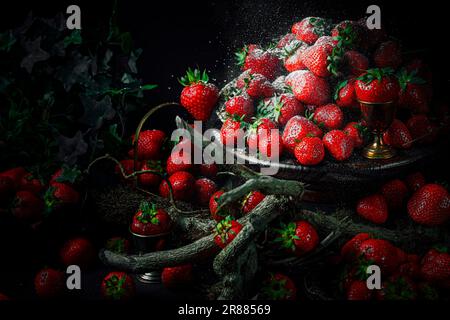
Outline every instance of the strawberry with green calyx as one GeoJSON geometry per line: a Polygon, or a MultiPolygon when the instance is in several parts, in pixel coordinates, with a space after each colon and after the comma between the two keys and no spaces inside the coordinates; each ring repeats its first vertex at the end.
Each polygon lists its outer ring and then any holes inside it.
{"type": "Polygon", "coordinates": [[[344,119],[344,115],[340,107],[334,104],[328,104],[318,107],[314,111],[313,119],[315,123],[329,131],[339,129],[342,127],[344,119]]]}
{"type": "Polygon", "coordinates": [[[315,136],[321,138],[323,134],[322,130],[312,121],[305,117],[301,116],[293,116],[287,123],[283,132],[282,139],[284,149],[285,148],[289,151],[293,153],[297,144],[304,138],[308,136],[315,136]]]}
{"type": "Polygon", "coordinates": [[[69,185],[64,183],[54,182],[49,188],[45,194],[44,199],[47,212],[55,210],[60,210],[66,207],[75,205],[79,203],[80,197],[79,193],[69,185]]]}
{"type": "Polygon", "coordinates": [[[144,236],[156,235],[163,234],[169,232],[172,226],[172,222],[170,217],[166,211],[161,208],[157,208],[155,204],[151,204],[145,201],[143,201],[140,206],[139,210],[134,216],[131,224],[130,229],[133,233],[144,236]]]}
{"type": "Polygon", "coordinates": [[[234,239],[242,229],[244,227],[240,223],[234,220],[230,215],[223,220],[218,223],[215,228],[215,235],[214,240],[217,245],[222,248],[225,248],[228,244],[234,240],[234,239]]]}
{"type": "Polygon", "coordinates": [[[197,69],[194,70],[188,69],[186,76],[181,78],[179,81],[184,87],[180,97],[181,105],[197,120],[202,121],[206,121],[210,118],[212,111],[218,100],[219,96],[219,91],[215,85],[208,83],[209,77],[206,72],[206,70],[202,73],[197,69]]]}
{"type": "Polygon", "coordinates": [[[322,18],[318,17],[307,17],[302,20],[294,24],[291,29],[291,32],[296,35],[297,39],[306,43],[310,45],[314,44],[318,39],[319,37],[324,35],[328,33],[329,26],[326,20],[322,18]]]}
{"type": "Polygon", "coordinates": [[[325,134],[322,139],[326,149],[335,160],[340,161],[344,161],[348,159],[353,154],[354,146],[354,142],[353,138],[348,135],[343,131],[339,130],[332,130],[325,134]]]}
{"type": "Polygon", "coordinates": [[[442,185],[436,184],[427,184],[418,190],[417,190],[409,200],[407,204],[407,211],[412,220],[417,223],[429,226],[438,226],[447,222],[450,217],[450,194],[442,185]]]}
{"type": "Polygon", "coordinates": [[[400,88],[398,104],[399,107],[411,110],[414,113],[427,113],[429,110],[429,102],[430,98],[428,93],[427,82],[423,79],[417,76],[417,69],[409,72],[405,69],[398,72],[397,77],[399,80],[400,88]]]}
{"type": "Polygon", "coordinates": [[[260,118],[252,124],[247,132],[247,143],[250,151],[255,153],[257,152],[261,155],[268,159],[278,159],[281,154],[283,150],[282,140],[280,132],[277,123],[267,118],[260,118]]]}
{"type": "Polygon", "coordinates": [[[244,215],[245,215],[251,212],[258,204],[264,200],[265,196],[264,194],[258,191],[252,191],[246,196],[242,202],[241,210],[244,215]]]}
{"type": "Polygon", "coordinates": [[[105,248],[110,251],[120,254],[125,254],[129,253],[130,249],[130,241],[124,238],[120,237],[113,237],[109,239],[108,239],[106,243],[105,248]]]}
{"type": "Polygon", "coordinates": [[[281,228],[274,231],[279,235],[274,241],[276,243],[280,243],[283,248],[298,255],[303,255],[312,251],[318,246],[319,241],[319,237],[316,230],[312,225],[305,221],[299,221],[295,222],[292,222],[288,224],[281,223],[281,228]]]}
{"type": "Polygon", "coordinates": [[[235,204],[228,205],[219,209],[219,201],[220,197],[226,192],[223,190],[219,190],[212,195],[209,202],[209,208],[212,218],[218,222],[222,221],[224,219],[228,216],[235,216],[238,210],[237,209],[235,205],[235,204]]]}
{"type": "Polygon", "coordinates": [[[244,122],[242,118],[231,117],[226,120],[223,124],[220,131],[221,135],[221,142],[226,146],[231,147],[235,147],[238,143],[238,141],[243,141],[246,133],[245,132],[249,125],[248,123],[244,122]]]}
{"type": "Polygon", "coordinates": [[[354,148],[361,148],[364,144],[365,138],[369,135],[369,131],[368,128],[360,123],[354,122],[350,122],[344,127],[343,132],[352,138],[354,143],[354,148]]]}
{"type": "Polygon", "coordinates": [[[351,78],[340,82],[337,86],[335,90],[334,99],[335,102],[339,107],[354,108],[354,109],[359,108],[359,105],[356,98],[355,87],[355,78],[351,78]]]}
{"type": "Polygon", "coordinates": [[[326,79],[320,77],[308,70],[297,70],[290,73],[285,79],[285,84],[291,87],[294,95],[299,101],[306,105],[323,105],[329,102],[331,97],[331,93],[329,85],[326,79]]]}
{"type": "Polygon", "coordinates": [[[167,181],[165,180],[162,181],[159,187],[159,192],[162,197],[166,198],[170,198],[170,186],[172,190],[173,199],[183,201],[190,201],[194,193],[195,178],[191,173],[184,171],[178,171],[173,174],[169,177],[167,181]]]}
{"type": "Polygon", "coordinates": [[[145,188],[153,188],[158,187],[161,181],[162,177],[164,171],[162,166],[161,161],[151,160],[147,160],[149,161],[144,161],[143,164],[140,169],[142,171],[146,171],[150,170],[155,172],[154,173],[148,172],[150,173],[145,173],[138,175],[138,179],[139,185],[145,188]]]}
{"type": "Polygon", "coordinates": [[[400,87],[398,81],[394,75],[394,70],[390,68],[384,68],[382,69],[376,68],[367,70],[364,74],[357,78],[355,85],[355,91],[357,97],[360,101],[374,103],[384,103],[397,101],[400,87]]]}
{"type": "Polygon", "coordinates": [[[321,138],[315,137],[306,136],[297,144],[294,150],[294,154],[296,158],[301,165],[308,166],[316,165],[322,162],[325,156],[325,148],[323,142],[321,138]]]}
{"type": "Polygon", "coordinates": [[[258,73],[254,73],[244,72],[238,78],[236,84],[237,88],[242,90],[249,96],[254,99],[265,98],[273,96],[275,89],[270,81],[263,75],[258,73]]]}
{"type": "Polygon", "coordinates": [[[295,284],[292,279],[285,275],[280,273],[271,273],[268,278],[263,281],[263,285],[260,292],[261,299],[268,300],[296,300],[297,289],[295,284]]]}
{"type": "Polygon", "coordinates": [[[332,44],[327,43],[319,45],[316,44],[304,50],[301,58],[302,62],[306,67],[310,71],[317,76],[324,78],[330,76],[334,71],[337,75],[337,71],[332,68],[330,62],[332,53],[335,49],[332,44]]]}
{"type": "Polygon", "coordinates": [[[247,95],[238,95],[231,98],[225,102],[225,111],[231,116],[236,116],[241,118],[245,121],[250,121],[254,114],[255,110],[253,103],[253,99],[247,95]]]}
{"type": "Polygon", "coordinates": [[[301,42],[296,41],[293,46],[284,48],[283,56],[285,57],[284,60],[284,65],[285,69],[289,72],[294,72],[292,71],[307,69],[302,60],[302,57],[303,53],[308,47],[307,45],[301,42]]]}
{"type": "Polygon", "coordinates": [[[236,53],[237,63],[243,71],[248,71],[252,74],[258,74],[262,75],[270,81],[273,81],[278,75],[280,71],[281,67],[281,62],[277,55],[269,51],[265,51],[259,48],[251,47],[244,47],[242,51],[236,53]]]}
{"type": "Polygon", "coordinates": [[[262,116],[267,117],[275,121],[281,126],[285,126],[290,119],[295,116],[304,114],[304,107],[302,103],[296,99],[293,95],[288,93],[285,93],[280,95],[276,95],[270,99],[263,101],[262,102],[259,107],[259,112],[262,116]]]}
{"type": "Polygon", "coordinates": [[[124,272],[114,271],[116,272],[111,272],[107,275],[106,275],[101,284],[101,292],[103,297],[107,299],[118,300],[127,300],[133,297],[135,293],[135,285],[133,279],[129,275],[124,272]]]}

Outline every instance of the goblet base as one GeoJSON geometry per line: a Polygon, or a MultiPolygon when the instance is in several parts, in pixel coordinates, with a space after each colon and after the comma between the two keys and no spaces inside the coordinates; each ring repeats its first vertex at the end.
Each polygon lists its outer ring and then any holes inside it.
{"type": "Polygon", "coordinates": [[[161,283],[161,272],[159,271],[153,271],[142,274],[140,274],[137,276],[137,280],[142,283],[149,284],[157,284],[161,283]]]}
{"type": "Polygon", "coordinates": [[[365,158],[370,159],[389,159],[395,156],[397,151],[393,148],[387,145],[383,144],[381,144],[377,141],[375,141],[375,142],[367,146],[363,149],[362,154],[365,158]]]}

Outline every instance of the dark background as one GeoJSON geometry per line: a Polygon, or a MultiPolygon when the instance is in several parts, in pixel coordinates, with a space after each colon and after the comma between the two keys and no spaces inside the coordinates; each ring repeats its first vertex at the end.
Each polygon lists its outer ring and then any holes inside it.
{"type": "MultiPolygon", "coordinates": [[[[294,0],[276,1],[157,1],[119,0],[119,19],[122,29],[131,32],[136,46],[144,49],[140,62],[140,69],[144,82],[157,83],[160,87],[149,96],[149,103],[157,103],[177,99],[182,87],[176,82],[189,66],[194,67],[206,68],[219,85],[237,69],[233,66],[229,67],[234,52],[246,43],[265,43],[289,31],[292,24],[305,16],[316,15],[329,18],[337,22],[344,19],[357,19],[365,16],[367,5],[376,4],[381,7],[383,23],[391,36],[401,39],[406,51],[419,49],[434,71],[435,78],[440,78],[440,90],[448,88],[446,44],[446,37],[448,30],[445,6],[442,1],[427,1],[419,4],[409,1],[335,1],[327,0],[305,1],[294,0]]],[[[82,28],[96,28],[100,25],[106,27],[114,1],[95,1],[65,0],[56,2],[44,1],[13,1],[3,4],[0,14],[0,31],[19,25],[30,11],[39,16],[51,16],[58,12],[64,12],[69,4],[79,4],[82,14],[82,28]]]]}

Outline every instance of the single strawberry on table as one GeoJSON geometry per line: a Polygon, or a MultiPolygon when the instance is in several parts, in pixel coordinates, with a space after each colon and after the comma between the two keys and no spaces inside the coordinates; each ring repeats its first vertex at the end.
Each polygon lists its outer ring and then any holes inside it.
{"type": "Polygon", "coordinates": [[[321,129],[312,121],[302,116],[293,116],[287,123],[284,129],[282,137],[283,147],[287,149],[288,151],[293,152],[297,144],[304,138],[308,136],[315,136],[321,138],[323,133],[321,129]]]}
{"type": "Polygon", "coordinates": [[[254,116],[255,110],[252,98],[245,94],[246,95],[238,95],[231,98],[225,102],[225,111],[231,116],[235,116],[240,118],[247,122],[249,122],[252,118],[254,116]]]}
{"type": "Polygon", "coordinates": [[[169,183],[172,189],[172,193],[174,200],[186,201],[190,201],[194,193],[195,178],[192,174],[184,171],[178,171],[173,174],[168,178],[168,182],[165,180],[162,181],[159,188],[159,192],[162,197],[169,198],[170,196],[170,190],[169,183]]]}
{"type": "Polygon", "coordinates": [[[169,232],[172,226],[172,222],[170,217],[168,213],[162,208],[157,208],[155,204],[151,204],[146,201],[143,201],[140,206],[139,210],[137,212],[134,216],[131,224],[130,229],[133,233],[144,236],[156,235],[163,234],[169,232]]]}
{"type": "Polygon", "coordinates": [[[184,87],[181,94],[180,101],[182,106],[193,116],[195,120],[206,121],[210,118],[212,111],[218,100],[219,96],[219,91],[215,85],[209,83],[209,78],[205,70],[202,74],[198,69],[193,70],[188,69],[186,76],[181,78],[180,82],[184,87]]]}
{"type": "Polygon", "coordinates": [[[260,291],[261,298],[265,300],[295,300],[297,293],[297,288],[293,280],[287,276],[283,274],[279,273],[271,273],[263,282],[262,287],[260,291]]]}
{"type": "Polygon", "coordinates": [[[131,298],[135,295],[135,285],[133,280],[131,276],[124,272],[114,271],[107,274],[102,281],[101,286],[101,293],[104,298],[114,300],[127,300],[131,298]]]}
{"type": "Polygon", "coordinates": [[[348,159],[352,155],[354,147],[354,142],[353,138],[348,135],[344,132],[340,130],[333,130],[326,133],[323,137],[323,142],[326,149],[336,161],[343,161],[348,159]]]}
{"type": "Polygon", "coordinates": [[[301,165],[309,166],[316,165],[322,162],[325,156],[325,150],[323,142],[321,138],[317,137],[313,137],[305,136],[296,146],[294,152],[295,157],[301,165]]]}
{"type": "Polygon", "coordinates": [[[231,243],[238,234],[242,229],[244,227],[230,216],[228,216],[223,220],[218,223],[215,228],[215,234],[214,241],[219,247],[224,248],[230,243],[231,243]]]}
{"type": "Polygon", "coordinates": [[[376,224],[382,224],[386,222],[388,218],[388,205],[384,196],[379,194],[376,194],[365,197],[358,201],[356,208],[357,213],[362,217],[376,224]]]}
{"type": "Polygon", "coordinates": [[[337,105],[333,104],[326,104],[328,105],[321,106],[315,109],[313,117],[314,122],[321,127],[323,126],[327,131],[339,129],[343,126],[344,116],[343,112],[337,105]]]}
{"type": "Polygon", "coordinates": [[[319,237],[314,227],[309,223],[305,221],[298,221],[296,222],[292,222],[287,225],[283,223],[281,224],[281,228],[275,230],[277,237],[274,241],[276,243],[280,243],[282,247],[290,252],[294,253],[300,256],[310,252],[314,250],[318,246],[319,242],[319,237]]]}
{"type": "Polygon", "coordinates": [[[251,212],[258,204],[264,200],[265,196],[264,194],[258,191],[252,191],[245,197],[242,203],[241,212],[245,215],[251,212]]]}
{"type": "Polygon", "coordinates": [[[162,274],[162,282],[165,287],[170,289],[179,288],[185,287],[191,284],[193,280],[193,274],[192,270],[193,268],[192,264],[187,264],[173,267],[167,267],[163,269],[162,274]]]}
{"type": "Polygon", "coordinates": [[[195,186],[194,184],[195,192],[195,198],[197,203],[201,206],[207,206],[209,203],[211,197],[217,190],[217,186],[215,182],[207,178],[200,178],[195,181],[195,186]]]}
{"type": "Polygon", "coordinates": [[[412,220],[420,224],[431,226],[438,226],[444,224],[450,217],[450,197],[449,193],[442,185],[436,184],[426,184],[415,192],[408,202],[407,207],[408,213],[412,220]]]}
{"type": "Polygon", "coordinates": [[[55,269],[49,268],[44,268],[39,271],[35,276],[34,281],[34,286],[36,294],[41,298],[55,298],[59,297],[63,294],[65,286],[65,277],[63,272],[55,269]]]}

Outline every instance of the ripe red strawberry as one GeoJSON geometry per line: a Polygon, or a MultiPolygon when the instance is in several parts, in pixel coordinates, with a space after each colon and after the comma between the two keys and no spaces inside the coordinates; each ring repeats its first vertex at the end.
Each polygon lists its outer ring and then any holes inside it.
{"type": "Polygon", "coordinates": [[[333,37],[329,36],[322,36],[313,44],[316,45],[330,45],[334,47],[337,45],[337,42],[333,37]]]}
{"type": "Polygon", "coordinates": [[[154,173],[145,173],[138,176],[138,179],[139,183],[142,187],[149,188],[153,188],[158,187],[161,181],[161,174],[163,173],[163,169],[160,161],[148,160],[150,161],[145,161],[140,169],[142,171],[151,170],[156,172],[154,173]]]}
{"type": "Polygon", "coordinates": [[[283,146],[291,152],[294,152],[295,147],[301,140],[307,136],[313,136],[322,137],[322,130],[310,120],[302,116],[293,116],[287,123],[283,132],[282,138],[283,146]]]}
{"type": "Polygon", "coordinates": [[[140,206],[139,210],[137,212],[134,216],[131,224],[130,229],[133,233],[144,236],[155,235],[163,234],[169,232],[172,226],[172,222],[170,216],[165,210],[161,208],[157,208],[155,204],[150,204],[144,200],[140,206]]]}
{"type": "Polygon", "coordinates": [[[328,105],[321,106],[315,109],[313,119],[320,127],[323,126],[328,130],[332,130],[339,129],[342,127],[344,119],[344,115],[341,109],[337,105],[333,104],[326,104],[328,105]]]}
{"type": "Polygon", "coordinates": [[[395,274],[387,280],[383,282],[381,290],[376,292],[376,296],[377,300],[415,300],[417,297],[417,287],[413,280],[407,276],[399,274],[395,274]]]}
{"type": "Polygon", "coordinates": [[[347,291],[347,300],[353,301],[366,300],[371,300],[373,291],[368,288],[367,285],[366,281],[358,280],[354,280],[350,285],[347,291]]]}
{"type": "Polygon", "coordinates": [[[391,41],[387,41],[380,44],[380,45],[375,52],[373,57],[375,64],[378,68],[384,68],[389,67],[395,69],[401,65],[402,61],[402,55],[400,46],[397,42],[391,41]]]}
{"type": "Polygon", "coordinates": [[[409,174],[405,179],[405,183],[406,183],[410,191],[410,192],[414,192],[418,190],[426,184],[426,182],[425,178],[421,172],[416,172],[409,174]]]}
{"type": "Polygon", "coordinates": [[[16,193],[16,195],[13,204],[12,212],[15,217],[19,220],[26,223],[33,223],[37,222],[42,219],[43,216],[44,202],[33,193],[29,191],[20,191],[16,193]]]}
{"type": "Polygon", "coordinates": [[[21,181],[22,177],[27,174],[27,171],[22,167],[16,167],[0,173],[0,176],[10,178],[13,183],[15,191],[16,190],[19,188],[21,181]]]}
{"type": "Polygon", "coordinates": [[[127,300],[133,297],[135,293],[135,285],[132,277],[124,272],[117,271],[113,271],[106,275],[101,284],[101,288],[102,296],[107,299],[116,300],[127,300]]]}
{"type": "Polygon", "coordinates": [[[326,30],[326,22],[323,18],[317,17],[307,17],[302,20],[294,24],[291,29],[292,33],[296,35],[297,39],[311,45],[315,43],[319,37],[325,34],[326,30]]]}
{"type": "Polygon", "coordinates": [[[417,76],[417,71],[415,70],[409,74],[404,68],[398,75],[400,87],[399,97],[398,102],[398,106],[412,111],[414,113],[429,113],[429,103],[430,97],[428,91],[429,90],[425,80],[417,76]]]}
{"type": "Polygon", "coordinates": [[[60,258],[62,262],[65,266],[76,265],[83,269],[87,268],[92,265],[95,259],[96,255],[96,251],[92,243],[88,239],[81,237],[68,240],[63,246],[60,251],[60,258]]]}
{"type": "Polygon", "coordinates": [[[297,289],[295,284],[292,279],[285,275],[280,273],[271,274],[271,273],[268,278],[264,280],[262,286],[260,295],[263,300],[295,300],[296,298],[297,289]]]}
{"type": "Polygon", "coordinates": [[[192,268],[192,264],[183,265],[172,267],[167,267],[163,269],[162,276],[162,282],[165,287],[171,289],[180,288],[185,287],[191,284],[193,280],[192,268]]]}
{"type": "Polygon", "coordinates": [[[234,220],[229,216],[217,224],[215,230],[215,234],[214,241],[219,247],[224,248],[236,237],[243,227],[240,223],[234,220]]]}
{"type": "Polygon", "coordinates": [[[293,52],[289,52],[286,57],[284,61],[284,65],[285,69],[289,72],[293,72],[293,71],[306,69],[306,67],[303,62],[302,57],[304,51],[309,47],[305,44],[299,44],[294,48],[293,52]]]}
{"type": "Polygon", "coordinates": [[[239,117],[240,118],[247,122],[249,122],[253,116],[255,111],[254,109],[253,100],[249,96],[245,95],[239,95],[232,98],[225,102],[225,111],[231,116],[239,117]]]}
{"type": "Polygon", "coordinates": [[[420,271],[423,278],[428,281],[437,283],[442,282],[447,282],[450,278],[450,255],[446,251],[435,249],[430,249],[424,256],[421,262],[421,269],[420,271]]]}
{"type": "Polygon", "coordinates": [[[296,38],[295,34],[291,33],[287,33],[279,40],[277,44],[277,48],[282,49],[292,43],[296,38]]]}
{"type": "Polygon", "coordinates": [[[281,62],[277,55],[269,51],[264,51],[258,48],[250,51],[248,47],[244,47],[242,51],[236,53],[237,62],[244,72],[248,70],[251,74],[260,74],[262,75],[271,81],[275,79],[278,75],[280,71],[281,62]]]}
{"type": "MultiPolygon", "coordinates": [[[[138,141],[138,146],[137,150],[138,154],[138,160],[158,160],[161,155],[161,149],[163,145],[166,138],[166,134],[162,131],[158,130],[145,130],[140,133],[138,141]]],[[[128,154],[130,158],[134,159],[134,148],[128,154]]],[[[132,141],[134,142],[136,136],[132,135],[132,141]]]]}
{"type": "Polygon", "coordinates": [[[341,82],[337,85],[334,97],[335,102],[339,107],[360,108],[356,98],[355,87],[355,78],[351,78],[341,82]]]}
{"type": "Polygon", "coordinates": [[[392,74],[392,70],[388,69],[369,69],[366,73],[359,77],[357,79],[355,83],[355,92],[357,97],[360,101],[369,102],[382,103],[396,101],[398,97],[399,89],[398,81],[392,74]]]}
{"type": "Polygon", "coordinates": [[[120,237],[113,237],[109,239],[108,239],[105,246],[106,249],[119,254],[128,254],[130,251],[130,241],[124,238],[120,237]]]}
{"type": "MultiPolygon", "coordinates": [[[[366,49],[363,42],[365,37],[365,33],[362,27],[358,23],[357,21],[345,20],[335,25],[331,32],[331,36],[337,41],[341,39],[347,40],[346,43],[348,43],[351,48],[356,48],[360,47],[362,49],[366,49]]],[[[366,25],[363,26],[366,28],[366,25]]]]}
{"type": "Polygon", "coordinates": [[[255,155],[258,150],[259,155],[267,159],[278,159],[283,150],[283,145],[281,136],[276,123],[271,120],[267,118],[262,118],[254,122],[248,133],[247,141],[249,150],[255,153],[255,155]]]}
{"type": "Polygon", "coordinates": [[[394,179],[389,181],[383,185],[381,189],[381,193],[385,199],[387,203],[390,210],[399,210],[402,208],[409,193],[408,187],[406,185],[402,180],[398,179],[394,179]]]}
{"type": "Polygon", "coordinates": [[[245,91],[251,98],[256,99],[264,97],[270,97],[274,94],[275,90],[273,86],[265,76],[261,74],[244,72],[238,78],[236,85],[237,88],[245,91]]]}
{"type": "Polygon", "coordinates": [[[435,226],[443,224],[447,221],[450,216],[450,196],[447,190],[443,186],[436,184],[426,184],[413,194],[413,195],[408,202],[407,207],[409,215],[415,222],[429,226],[435,226]]]}
{"type": "Polygon", "coordinates": [[[377,194],[368,196],[358,201],[356,209],[357,213],[362,217],[374,223],[378,224],[382,224],[386,222],[388,218],[388,205],[385,198],[382,195],[377,194]]]}
{"type": "Polygon", "coordinates": [[[167,158],[166,165],[166,171],[168,175],[172,175],[176,172],[183,171],[190,171],[192,170],[194,166],[192,162],[191,155],[186,152],[180,152],[181,154],[175,153],[177,152],[172,152],[170,156],[167,158]]]}
{"type": "Polygon", "coordinates": [[[325,156],[325,150],[323,142],[321,138],[317,137],[309,137],[307,136],[300,141],[296,146],[294,152],[296,158],[301,165],[309,166],[316,165],[322,162],[325,156]]]}
{"type": "Polygon", "coordinates": [[[387,274],[391,273],[395,271],[399,264],[397,253],[397,248],[388,241],[380,239],[368,239],[361,244],[359,248],[359,252],[362,256],[367,261],[372,264],[378,265],[381,269],[381,271],[387,274]]]}
{"type": "Polygon", "coordinates": [[[198,166],[200,175],[211,179],[216,177],[218,172],[218,168],[216,164],[214,163],[210,164],[202,164],[198,166]]]}
{"type": "Polygon", "coordinates": [[[329,58],[331,54],[333,49],[332,45],[327,43],[319,45],[314,45],[305,49],[302,54],[301,59],[304,65],[314,74],[319,77],[327,77],[331,75],[331,74],[328,68],[329,58]]]}
{"type": "MultiPolygon", "coordinates": [[[[221,135],[221,141],[225,146],[232,147],[238,146],[238,142],[244,144],[245,133],[246,123],[238,119],[228,118],[223,124],[220,131],[221,135]]],[[[244,147],[244,145],[241,146],[244,147]]]]}
{"type": "Polygon", "coordinates": [[[345,260],[349,262],[351,261],[355,261],[359,254],[360,254],[359,249],[360,246],[364,241],[372,238],[370,234],[366,233],[360,233],[356,235],[351,239],[345,243],[341,249],[341,255],[345,260]]]}
{"type": "Polygon", "coordinates": [[[412,279],[418,279],[420,275],[420,259],[418,255],[408,255],[407,261],[402,263],[399,267],[397,272],[401,275],[406,276],[412,279]],[[409,258],[409,256],[413,256],[415,257],[413,261],[409,258]]]}
{"type": "Polygon", "coordinates": [[[32,175],[31,173],[27,173],[21,177],[18,188],[18,190],[25,191],[29,191],[35,194],[39,194],[44,188],[44,186],[40,180],[32,175]]]}
{"type": "Polygon", "coordinates": [[[347,159],[352,155],[354,147],[354,143],[353,138],[348,135],[342,131],[338,130],[332,130],[325,134],[323,138],[324,145],[327,150],[335,160],[339,161],[343,161],[347,159]]]}
{"type": "Polygon", "coordinates": [[[64,183],[53,183],[49,188],[46,193],[44,197],[47,210],[59,210],[67,206],[76,205],[80,200],[80,196],[78,192],[69,185],[64,183]]]}
{"type": "Polygon", "coordinates": [[[285,82],[288,85],[292,87],[292,91],[296,98],[303,103],[309,105],[323,105],[327,103],[330,99],[330,89],[327,81],[324,79],[317,76],[313,73],[307,70],[298,70],[291,73],[286,77],[285,82]]]}
{"type": "Polygon", "coordinates": [[[426,115],[422,114],[418,115],[414,115],[405,123],[410,132],[413,139],[418,139],[416,143],[431,143],[436,140],[438,131],[436,127],[429,119],[426,115]]]}
{"type": "Polygon", "coordinates": [[[309,223],[305,221],[298,221],[296,222],[292,222],[287,225],[282,223],[280,229],[275,230],[278,236],[274,241],[281,244],[282,248],[283,248],[300,256],[312,251],[316,248],[319,243],[319,237],[314,227],[309,223]]]}
{"type": "Polygon", "coordinates": [[[295,116],[304,114],[304,108],[303,104],[299,101],[291,94],[285,93],[279,96],[275,96],[272,98],[265,101],[265,107],[270,109],[272,113],[271,116],[280,126],[285,126],[290,119],[295,116]]]}
{"type": "MultiPolygon", "coordinates": [[[[184,171],[179,171],[170,176],[168,180],[171,186],[174,200],[187,201],[191,200],[194,190],[195,179],[192,174],[184,171]]],[[[170,196],[169,186],[166,180],[163,180],[160,185],[159,190],[161,196],[167,198],[171,197],[170,196]]]]}
{"type": "Polygon", "coordinates": [[[0,293],[0,301],[10,301],[11,299],[6,295],[2,293],[0,293]]]}
{"type": "Polygon", "coordinates": [[[203,206],[207,206],[209,203],[211,196],[217,191],[217,187],[215,183],[211,180],[207,178],[200,178],[195,181],[195,186],[194,184],[195,191],[195,195],[196,201],[199,205],[203,206]]]}
{"type": "Polygon", "coordinates": [[[352,138],[354,143],[354,148],[359,148],[363,146],[364,144],[364,136],[363,138],[364,132],[368,129],[361,124],[356,122],[350,122],[344,127],[343,132],[352,138]]]}
{"type": "Polygon", "coordinates": [[[347,66],[351,74],[355,76],[359,76],[365,72],[368,69],[369,65],[369,61],[367,57],[360,53],[356,51],[351,50],[345,52],[343,57],[345,65],[347,66]]]}
{"type": "Polygon", "coordinates": [[[405,149],[409,149],[412,145],[412,137],[408,129],[404,123],[398,119],[394,119],[391,125],[385,133],[384,131],[383,138],[384,142],[388,145],[390,145],[396,148],[405,149]]]}
{"type": "Polygon", "coordinates": [[[219,91],[215,85],[208,83],[209,78],[205,70],[202,74],[198,69],[192,70],[188,69],[186,76],[180,79],[180,83],[184,86],[180,98],[181,104],[196,120],[203,121],[207,121],[211,115],[212,111],[218,100],[219,95],[219,91]]]}
{"type": "Polygon", "coordinates": [[[53,269],[49,268],[44,268],[37,273],[34,280],[34,285],[36,293],[40,298],[55,298],[60,296],[63,294],[65,286],[65,280],[64,273],[58,270],[53,269]]]}
{"type": "Polygon", "coordinates": [[[243,201],[241,210],[244,215],[250,213],[258,204],[264,200],[265,196],[264,194],[258,191],[253,191],[248,194],[243,201]]]}

